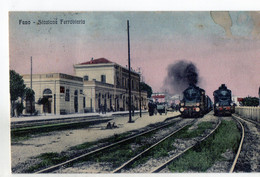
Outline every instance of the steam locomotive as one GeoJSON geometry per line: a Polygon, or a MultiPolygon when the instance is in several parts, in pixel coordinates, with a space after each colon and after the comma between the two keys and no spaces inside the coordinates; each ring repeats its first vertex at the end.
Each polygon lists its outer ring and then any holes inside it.
{"type": "Polygon", "coordinates": [[[210,111],[211,111],[213,106],[212,103],[211,99],[206,95],[205,94],[205,90],[198,87],[192,84],[187,88],[187,89],[183,91],[183,98],[180,103],[180,106],[179,110],[180,112],[182,117],[201,117],[210,111]]]}
{"type": "Polygon", "coordinates": [[[214,115],[230,115],[235,112],[235,106],[232,102],[231,97],[231,90],[227,89],[226,85],[224,84],[222,84],[217,91],[216,89],[213,94],[214,98],[214,115]]]}

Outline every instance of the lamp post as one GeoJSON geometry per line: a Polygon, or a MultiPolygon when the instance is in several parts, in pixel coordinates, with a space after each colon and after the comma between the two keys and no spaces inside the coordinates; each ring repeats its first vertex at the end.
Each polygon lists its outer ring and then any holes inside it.
{"type": "Polygon", "coordinates": [[[140,110],[139,113],[141,118],[142,116],[142,109],[141,108],[142,104],[141,91],[141,86],[140,88],[141,84],[141,70],[139,66],[139,102],[140,106],[140,110]]]}
{"type": "Polygon", "coordinates": [[[92,86],[91,88],[91,92],[90,105],[91,109],[90,107],[91,110],[89,111],[92,113],[93,112],[92,103],[92,86]]]}

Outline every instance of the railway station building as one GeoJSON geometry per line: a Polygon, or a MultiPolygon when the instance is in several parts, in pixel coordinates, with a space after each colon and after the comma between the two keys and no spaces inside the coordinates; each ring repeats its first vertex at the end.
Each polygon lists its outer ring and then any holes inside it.
{"type": "MultiPolygon", "coordinates": [[[[35,109],[41,114],[45,113],[54,114],[62,114],[79,113],[90,112],[113,111],[124,111],[128,110],[128,100],[129,96],[128,94],[129,90],[128,85],[128,69],[108,60],[104,58],[100,58],[98,59],[91,59],[90,61],[74,65],[74,75],[70,75],[61,73],[33,74],[32,79],[32,88],[35,93],[35,101],[44,98],[48,98],[48,102],[45,105],[35,104],[35,109]]],[[[140,92],[139,90],[140,74],[131,69],[131,83],[132,107],[139,110],[140,108],[140,98],[141,100],[141,109],[147,109],[147,92],[144,91],[140,92]]],[[[27,87],[30,87],[30,74],[22,76],[27,87]]],[[[25,107],[27,108],[30,106],[25,103],[25,107]]],[[[29,110],[25,109],[25,114],[27,110],[29,110]]]]}
{"type": "MultiPolygon", "coordinates": [[[[49,100],[46,104],[35,104],[35,109],[38,113],[61,114],[72,113],[83,112],[84,102],[85,102],[85,98],[83,94],[83,85],[82,78],[75,76],[65,74],[61,73],[50,73],[46,74],[33,74],[32,79],[32,88],[35,93],[35,101],[36,103],[39,99],[46,98],[49,100]]],[[[24,82],[27,87],[30,87],[30,77],[29,73],[28,75],[23,75],[24,82]]],[[[25,102],[25,113],[28,112],[30,105],[25,102]]]]}

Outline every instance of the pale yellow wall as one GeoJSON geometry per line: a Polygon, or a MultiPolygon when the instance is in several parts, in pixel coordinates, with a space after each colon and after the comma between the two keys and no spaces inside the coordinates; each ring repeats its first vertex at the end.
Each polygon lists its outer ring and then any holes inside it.
{"type": "MultiPolygon", "coordinates": [[[[80,89],[83,90],[83,83],[79,81],[76,81],[57,77],[60,75],[56,74],[42,74],[40,75],[33,75],[33,82],[32,89],[34,90],[35,94],[35,100],[36,102],[41,98],[43,97],[43,91],[46,89],[50,89],[52,92],[51,113],[52,114],[54,114],[54,94],[56,94],[56,114],[60,114],[60,109],[65,109],[67,113],[73,113],[75,112],[74,105],[74,91],[78,89],[78,113],[83,113],[84,109],[83,108],[83,99],[84,95],[80,93],[80,89]],[[65,101],[65,93],[60,93],[60,86],[64,86],[66,92],[66,88],[70,88],[70,101],[65,101]],[[46,77],[46,75],[52,75],[52,77],[46,77]]],[[[23,77],[26,87],[30,87],[30,76],[29,78],[27,74],[23,77]]],[[[41,115],[43,112],[43,105],[41,105],[35,104],[35,108],[41,115]]]]}
{"type": "Polygon", "coordinates": [[[91,85],[84,85],[84,89],[83,91],[85,96],[86,104],[86,109],[90,111],[91,107],[91,98],[92,100],[92,111],[95,112],[96,112],[95,101],[95,93],[96,93],[94,84],[89,84],[91,85]]]}
{"type": "MultiPolygon", "coordinates": [[[[119,109],[125,106],[125,110],[128,110],[128,105],[125,103],[128,102],[128,93],[125,88],[116,88],[115,85],[116,76],[115,73],[114,64],[109,64],[102,67],[85,67],[74,65],[75,74],[79,77],[83,77],[85,75],[89,76],[89,82],[80,81],[80,78],[75,78],[74,76],[67,75],[67,78],[60,78],[58,73],[54,74],[49,74],[33,75],[33,89],[35,92],[35,100],[38,101],[38,99],[43,97],[43,90],[49,88],[52,92],[52,98],[54,98],[54,94],[56,94],[56,114],[59,114],[61,109],[66,110],[67,113],[74,113],[74,94],[75,90],[78,90],[78,113],[84,113],[83,102],[83,98],[85,98],[86,109],[90,110],[91,100],[92,97],[92,107],[94,112],[98,112],[98,98],[96,95],[100,93],[101,95],[107,94],[112,95],[111,104],[116,107],[117,103],[115,98],[118,97],[119,109]],[[70,101],[65,101],[66,88],[70,88],[70,101]],[[101,83],[101,74],[106,75],[106,84],[101,83]],[[60,86],[65,86],[65,93],[60,93],[60,86]],[[81,89],[83,90],[83,94],[79,94],[81,89]],[[96,79],[97,82],[91,80],[96,79]],[[73,76],[75,79],[77,80],[73,80],[73,76]],[[125,99],[122,98],[125,97],[125,99]]],[[[139,93],[137,88],[132,90],[132,94],[133,98],[132,102],[137,109],[139,109],[139,93]]],[[[147,108],[147,93],[142,92],[143,101],[142,106],[147,108]]],[[[24,78],[25,83],[27,87],[30,87],[30,78],[27,74],[24,78]]],[[[34,105],[39,112],[39,113],[43,113],[43,105],[34,105]]],[[[132,79],[134,79],[137,85],[139,77],[133,75],[132,79]]],[[[110,98],[106,97],[107,101],[107,106],[110,110],[110,98]]],[[[100,97],[100,103],[104,105],[105,98],[100,97]]],[[[52,113],[54,113],[54,101],[52,101],[52,113]]],[[[119,68],[120,79],[123,74],[121,71],[122,68],[119,68]]]]}
{"type": "Polygon", "coordinates": [[[83,78],[86,75],[88,75],[89,79],[89,81],[92,81],[94,78],[97,81],[101,82],[101,75],[106,75],[106,83],[113,84],[114,84],[114,76],[115,74],[114,65],[109,65],[101,67],[97,66],[97,67],[90,65],[91,66],[82,67],[78,67],[74,69],[75,73],[75,75],[83,78]]]}

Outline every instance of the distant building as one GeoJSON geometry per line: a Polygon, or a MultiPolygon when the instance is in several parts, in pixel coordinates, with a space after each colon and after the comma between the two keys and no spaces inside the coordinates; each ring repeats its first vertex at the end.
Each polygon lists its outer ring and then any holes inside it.
{"type": "Polygon", "coordinates": [[[171,98],[171,103],[176,105],[180,103],[181,95],[177,94],[175,96],[174,94],[171,98]]]}
{"type": "MultiPolygon", "coordinates": [[[[128,83],[128,69],[108,60],[104,58],[90,60],[90,61],[74,65],[75,76],[60,73],[38,74],[34,74],[32,79],[33,85],[33,89],[35,92],[35,98],[36,102],[40,98],[47,97],[49,101],[46,105],[38,105],[36,104],[35,109],[40,113],[62,114],[71,113],[96,112],[102,111],[123,111],[128,110],[128,92],[129,88],[128,83]]],[[[140,102],[139,104],[140,96],[139,87],[140,77],[139,73],[131,70],[132,104],[135,109],[140,109],[140,102]]],[[[142,91],[141,94],[142,103],[141,108],[143,109],[147,108],[147,92],[142,91]]],[[[30,75],[23,75],[23,78],[27,87],[30,87],[30,75]]]]}
{"type": "Polygon", "coordinates": [[[165,95],[161,93],[153,93],[151,96],[153,100],[153,102],[157,102],[162,103],[160,102],[165,102],[165,95]]]}
{"type": "Polygon", "coordinates": [[[167,92],[166,91],[164,92],[153,93],[151,96],[154,102],[165,102],[169,104],[171,104],[173,102],[172,95],[171,95],[167,92]]]}
{"type": "Polygon", "coordinates": [[[243,100],[243,98],[241,97],[236,96],[232,96],[232,102],[236,104],[238,106],[240,106],[243,100]]]}

